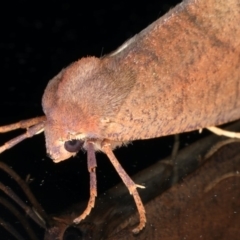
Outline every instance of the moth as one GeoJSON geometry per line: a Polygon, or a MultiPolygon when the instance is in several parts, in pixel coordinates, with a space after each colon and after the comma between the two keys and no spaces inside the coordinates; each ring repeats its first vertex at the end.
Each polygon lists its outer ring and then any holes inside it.
{"type": "Polygon", "coordinates": [[[44,131],[46,143],[47,152],[55,163],[68,159],[82,149],[87,151],[88,170],[90,174],[90,198],[85,211],[73,221],[77,224],[89,214],[94,205],[97,194],[96,181],[96,162],[95,151],[101,151],[106,154],[134,198],[139,214],[139,224],[132,232],[137,233],[144,228],[146,221],[145,210],[137,190],[141,185],[134,183],[121,166],[113,152],[114,149],[135,140],[154,138],[219,125],[240,118],[240,65],[240,6],[238,0],[185,0],[138,34],[127,41],[115,51],[101,58],[91,57],[82,58],[66,67],[48,83],[42,98],[42,105],[45,116],[39,117],[0,127],[0,131],[4,132],[20,128],[27,128],[26,133],[11,140],[0,147],[0,153],[10,148],[25,139],[44,131]]]}

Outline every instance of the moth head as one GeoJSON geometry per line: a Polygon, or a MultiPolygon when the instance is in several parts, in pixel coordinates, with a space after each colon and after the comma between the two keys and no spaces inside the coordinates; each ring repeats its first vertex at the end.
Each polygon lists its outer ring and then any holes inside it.
{"type": "MultiPolygon", "coordinates": [[[[76,154],[78,148],[87,149],[87,141],[94,141],[94,150],[101,150],[101,141],[109,138],[105,131],[112,122],[114,122],[122,103],[130,91],[134,84],[134,77],[129,72],[127,75],[127,81],[123,81],[125,74],[120,71],[117,63],[110,61],[110,59],[100,59],[93,57],[87,57],[73,63],[64,69],[49,82],[45,90],[42,101],[43,109],[46,116],[45,134],[47,151],[51,158],[56,162],[66,159],[76,154]]],[[[114,141],[119,139],[110,139],[114,141]]]]}
{"type": "Polygon", "coordinates": [[[43,109],[46,116],[45,129],[45,137],[47,152],[54,162],[58,162],[69,158],[70,157],[75,155],[80,149],[87,149],[87,141],[90,139],[99,139],[99,120],[100,118],[97,106],[89,95],[93,95],[92,83],[92,79],[95,78],[96,73],[96,69],[98,69],[99,60],[95,58],[86,58],[72,64],[68,68],[64,69],[49,82],[45,90],[42,101],[43,109]]]}

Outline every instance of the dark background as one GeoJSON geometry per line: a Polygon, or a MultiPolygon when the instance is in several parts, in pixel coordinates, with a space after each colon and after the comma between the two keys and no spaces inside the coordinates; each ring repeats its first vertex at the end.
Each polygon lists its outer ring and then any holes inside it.
{"type": "MultiPolygon", "coordinates": [[[[125,41],[133,36],[173,7],[180,1],[175,0],[149,1],[113,1],[109,2],[99,1],[36,1],[24,0],[1,3],[0,14],[0,71],[1,75],[0,102],[0,126],[21,120],[42,115],[41,98],[48,81],[64,67],[81,57],[93,55],[99,57],[115,49],[125,41]]],[[[0,155],[0,160],[8,164],[24,179],[29,173],[33,180],[30,184],[32,190],[39,201],[48,213],[54,213],[68,207],[73,203],[87,199],[89,194],[89,177],[86,162],[86,154],[80,152],[77,157],[55,165],[46,155],[44,139],[45,135],[41,134],[25,141],[0,155]]],[[[137,141],[127,147],[123,147],[115,151],[116,155],[128,173],[131,175],[144,168],[156,161],[169,155],[172,148],[173,136],[163,138],[143,141],[137,141]]],[[[98,191],[101,193],[118,183],[120,179],[104,154],[97,154],[98,166],[97,172],[98,180],[98,191]]],[[[18,186],[1,170],[0,181],[12,187],[17,194],[25,199],[18,186]]],[[[12,133],[7,133],[0,136],[0,145],[24,131],[19,130],[12,133]]],[[[1,217],[18,227],[18,225],[8,212],[0,206],[1,217]]],[[[191,135],[187,134],[181,136],[182,146],[186,145],[198,136],[196,132],[191,135]]],[[[0,236],[7,236],[1,239],[14,239],[0,227],[0,236]]],[[[39,236],[42,240],[42,232],[39,228],[39,236]]]]}

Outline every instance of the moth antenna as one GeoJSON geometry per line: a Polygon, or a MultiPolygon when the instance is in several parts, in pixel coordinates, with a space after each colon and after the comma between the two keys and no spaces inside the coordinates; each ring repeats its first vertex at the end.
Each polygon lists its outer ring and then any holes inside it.
{"type": "Polygon", "coordinates": [[[6,150],[11,148],[22,141],[28,138],[32,138],[31,137],[44,131],[45,120],[46,120],[45,116],[43,116],[41,117],[35,118],[27,120],[22,121],[17,123],[4,126],[0,127],[0,132],[6,132],[17,129],[22,128],[27,128],[27,130],[25,133],[18,136],[10,140],[0,147],[0,153],[4,152],[6,150]],[[35,125],[31,125],[34,123],[35,123],[35,125]],[[20,123],[22,122],[23,124],[20,123]]]}
{"type": "Polygon", "coordinates": [[[88,170],[90,174],[90,196],[87,207],[86,208],[84,211],[78,218],[74,219],[74,223],[78,224],[81,220],[85,219],[86,217],[91,211],[95,204],[95,199],[97,195],[97,188],[96,169],[97,166],[95,152],[94,147],[94,143],[90,141],[88,141],[87,146],[87,154],[88,170]]]}
{"type": "Polygon", "coordinates": [[[145,209],[138,192],[136,188],[140,186],[136,184],[135,184],[122,167],[115,156],[111,148],[111,146],[110,142],[105,140],[102,145],[102,148],[105,153],[106,154],[116,170],[124,183],[128,189],[130,193],[133,197],[137,208],[139,213],[140,221],[137,227],[132,230],[133,233],[136,234],[140,232],[145,226],[146,222],[146,218],[145,209]]]}
{"type": "Polygon", "coordinates": [[[42,122],[46,121],[46,117],[44,116],[39,116],[41,117],[37,117],[25,120],[22,120],[16,123],[10,124],[4,126],[0,126],[0,133],[3,133],[11,131],[18,129],[26,129],[41,122],[42,122]]]}

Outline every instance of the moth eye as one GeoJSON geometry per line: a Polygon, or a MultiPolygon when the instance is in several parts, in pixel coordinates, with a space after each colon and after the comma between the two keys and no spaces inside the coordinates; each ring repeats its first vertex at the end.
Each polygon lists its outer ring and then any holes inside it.
{"type": "Polygon", "coordinates": [[[83,147],[84,141],[80,140],[68,140],[70,141],[66,141],[64,144],[64,148],[69,152],[77,152],[83,147]]]}

